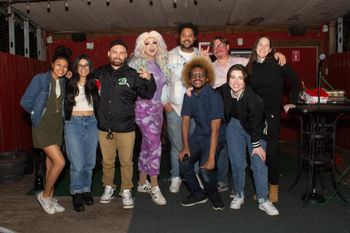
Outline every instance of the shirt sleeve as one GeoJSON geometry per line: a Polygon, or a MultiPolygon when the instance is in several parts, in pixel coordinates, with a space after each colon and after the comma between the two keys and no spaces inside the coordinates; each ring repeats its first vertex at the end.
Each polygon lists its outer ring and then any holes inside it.
{"type": "Polygon", "coordinates": [[[39,81],[39,76],[35,76],[31,81],[25,92],[21,98],[20,103],[20,104],[28,113],[32,114],[32,113],[34,106],[35,100],[39,93],[40,88],[39,81]]]}
{"type": "Polygon", "coordinates": [[[289,64],[285,64],[285,65],[281,67],[283,73],[283,77],[284,77],[290,81],[291,90],[290,91],[289,98],[289,102],[292,104],[296,104],[298,99],[299,93],[299,81],[296,74],[295,73],[289,64]]]}
{"type": "Polygon", "coordinates": [[[181,111],[181,116],[193,116],[192,108],[192,104],[191,97],[187,96],[187,94],[184,95],[183,103],[181,111]]]}

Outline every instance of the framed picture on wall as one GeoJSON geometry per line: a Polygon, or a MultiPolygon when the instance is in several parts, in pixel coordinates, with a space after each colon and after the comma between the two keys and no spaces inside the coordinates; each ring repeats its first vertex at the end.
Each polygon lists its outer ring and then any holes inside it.
{"type": "Polygon", "coordinates": [[[230,49],[229,52],[230,55],[233,56],[240,57],[249,58],[251,53],[251,49],[230,49]]]}
{"type": "Polygon", "coordinates": [[[201,49],[206,50],[209,46],[209,55],[213,55],[213,52],[211,47],[210,46],[210,42],[199,42],[198,45],[199,50],[203,50],[201,49]]]}

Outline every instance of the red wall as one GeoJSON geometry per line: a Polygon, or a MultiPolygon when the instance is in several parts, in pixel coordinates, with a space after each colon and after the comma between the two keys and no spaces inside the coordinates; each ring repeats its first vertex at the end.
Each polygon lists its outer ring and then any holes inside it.
{"type": "Polygon", "coordinates": [[[0,96],[0,152],[9,151],[13,151],[18,149],[31,150],[32,146],[31,125],[29,117],[21,107],[19,104],[20,99],[34,74],[38,73],[47,69],[48,67],[47,63],[35,60],[0,52],[0,85],[1,89],[0,96]]]}

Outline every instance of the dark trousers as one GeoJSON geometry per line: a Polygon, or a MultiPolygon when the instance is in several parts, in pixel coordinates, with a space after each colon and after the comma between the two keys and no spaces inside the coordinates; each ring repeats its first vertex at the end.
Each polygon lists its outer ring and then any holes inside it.
{"type": "MultiPolygon", "coordinates": [[[[185,179],[185,183],[190,192],[192,197],[199,197],[205,194],[201,188],[195,174],[194,166],[197,161],[199,161],[199,174],[204,186],[206,193],[211,201],[216,200],[220,196],[218,192],[217,185],[217,178],[216,169],[210,170],[204,169],[200,167],[208,160],[210,144],[210,137],[199,137],[192,134],[189,142],[190,146],[190,150],[191,156],[183,159],[180,163],[180,171],[182,175],[185,179]]],[[[220,151],[222,147],[221,142],[216,151],[216,157],[220,151]]]]}
{"type": "Polygon", "coordinates": [[[278,144],[280,133],[280,109],[274,109],[272,110],[265,110],[265,115],[267,123],[267,147],[266,152],[267,154],[266,163],[268,167],[268,180],[270,184],[274,185],[278,185],[279,183],[279,161],[278,148],[278,144]]]}

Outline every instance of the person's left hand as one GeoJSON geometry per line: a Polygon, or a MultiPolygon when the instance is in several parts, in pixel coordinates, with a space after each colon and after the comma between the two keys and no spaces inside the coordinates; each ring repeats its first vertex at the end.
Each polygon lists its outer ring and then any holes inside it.
{"type": "Polygon", "coordinates": [[[69,72],[68,70],[65,76],[68,80],[69,79],[71,78],[73,74],[72,75],[72,71],[69,70],[69,72]]]}
{"type": "Polygon", "coordinates": [[[285,55],[279,52],[276,52],[274,55],[275,59],[278,60],[279,65],[282,66],[286,64],[286,59],[285,55]]]}
{"type": "Polygon", "coordinates": [[[141,68],[139,72],[138,70],[138,73],[140,77],[140,78],[148,80],[152,79],[151,78],[151,74],[146,70],[142,68],[141,68]]]}
{"type": "Polygon", "coordinates": [[[208,47],[205,49],[201,48],[200,54],[202,55],[200,56],[208,57],[209,59],[209,52],[210,46],[206,46],[208,47]]]}
{"type": "Polygon", "coordinates": [[[215,167],[215,160],[213,159],[208,159],[202,166],[201,168],[203,168],[207,170],[213,170],[215,167]]]}
{"type": "Polygon", "coordinates": [[[251,155],[251,156],[256,155],[257,155],[263,160],[261,161],[266,161],[266,152],[260,145],[259,147],[253,148],[251,155]]]}
{"type": "Polygon", "coordinates": [[[287,104],[283,106],[283,108],[286,114],[287,112],[288,114],[289,109],[294,108],[297,106],[293,104],[287,104]]]}
{"type": "Polygon", "coordinates": [[[189,87],[186,89],[186,93],[189,98],[190,96],[191,98],[192,94],[193,87],[189,87]]]}

